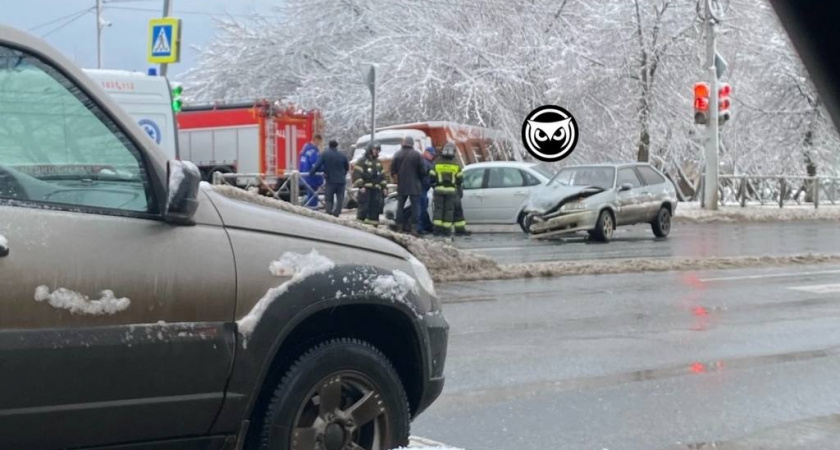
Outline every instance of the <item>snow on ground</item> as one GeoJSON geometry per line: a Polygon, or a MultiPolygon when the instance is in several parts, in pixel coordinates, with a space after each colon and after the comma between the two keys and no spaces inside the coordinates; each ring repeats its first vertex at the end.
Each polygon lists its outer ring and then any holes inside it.
{"type": "Polygon", "coordinates": [[[243,346],[247,347],[247,341],[266,310],[273,301],[283,294],[292,286],[312,275],[330,270],[335,264],[329,259],[319,254],[315,249],[307,254],[302,254],[291,252],[284,253],[279,260],[272,262],[268,269],[274,275],[279,277],[292,276],[289,280],[274,288],[269,289],[264,296],[260,299],[246,316],[237,321],[238,329],[243,338],[243,346]]]}
{"type": "Polygon", "coordinates": [[[424,438],[415,436],[411,436],[409,444],[407,449],[420,450],[463,450],[457,448],[451,447],[439,442],[424,438]]]}
{"type": "Polygon", "coordinates": [[[716,212],[702,209],[698,203],[680,203],[677,208],[674,221],[701,223],[720,222],[764,222],[787,221],[822,220],[840,220],[840,205],[821,204],[819,208],[815,208],[811,205],[802,205],[792,204],[780,209],[777,204],[759,205],[749,205],[745,207],[735,206],[721,206],[716,212]]]}
{"type": "Polygon", "coordinates": [[[69,310],[72,314],[89,315],[112,315],[118,312],[126,310],[130,305],[130,299],[126,298],[116,298],[112,290],[105,290],[100,293],[101,298],[96,300],[92,300],[88,297],[80,293],[64,288],[59,288],[51,292],[48,286],[42,285],[36,288],[34,299],[38,302],[46,302],[54,308],[69,310]]]}
{"type": "Polygon", "coordinates": [[[403,247],[424,263],[433,278],[437,279],[441,275],[451,272],[454,266],[463,272],[494,270],[498,268],[498,264],[492,259],[486,256],[466,251],[438,242],[416,238],[409,235],[393,232],[384,227],[376,228],[363,224],[348,218],[337,218],[283,201],[253,194],[238,188],[230,186],[212,186],[215,191],[232,199],[244,201],[329,222],[372,233],[390,240],[403,247]]]}
{"type": "Polygon", "coordinates": [[[827,263],[840,264],[840,255],[808,254],[796,254],[798,255],[772,256],[699,257],[671,258],[640,258],[605,260],[552,262],[503,265],[494,271],[463,273],[457,272],[441,276],[439,281],[467,281],[497,279],[510,279],[602,274],[654,272],[696,270],[709,270],[756,267],[820,264],[827,263]]]}

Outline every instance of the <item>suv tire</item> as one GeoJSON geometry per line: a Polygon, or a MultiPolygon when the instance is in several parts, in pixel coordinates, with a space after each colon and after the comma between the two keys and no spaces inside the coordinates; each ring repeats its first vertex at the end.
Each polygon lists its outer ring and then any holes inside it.
{"type": "Polygon", "coordinates": [[[345,448],[350,441],[370,450],[384,450],[408,446],[410,413],[406,394],[399,376],[388,359],[378,350],[366,342],[354,339],[335,339],[317,345],[303,354],[286,373],[273,393],[268,405],[260,434],[260,449],[290,450],[294,448],[313,449],[318,441],[325,448],[345,448]]]}

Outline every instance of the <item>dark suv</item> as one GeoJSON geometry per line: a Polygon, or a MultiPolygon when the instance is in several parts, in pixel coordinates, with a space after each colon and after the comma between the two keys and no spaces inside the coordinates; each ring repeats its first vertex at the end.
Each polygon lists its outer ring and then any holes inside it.
{"type": "Polygon", "coordinates": [[[371,234],[237,200],[199,181],[200,175],[191,162],[164,161],[158,148],[94,83],[42,41],[0,25],[0,449],[104,448],[385,449],[407,444],[410,421],[441,393],[448,329],[426,267],[397,244],[371,234]]]}

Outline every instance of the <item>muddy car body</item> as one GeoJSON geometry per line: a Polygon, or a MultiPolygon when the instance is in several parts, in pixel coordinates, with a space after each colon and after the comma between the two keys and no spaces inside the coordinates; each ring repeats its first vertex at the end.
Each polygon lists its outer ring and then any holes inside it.
{"type": "Polygon", "coordinates": [[[573,166],[564,168],[545,186],[532,193],[526,205],[527,227],[533,237],[541,237],[585,231],[595,240],[610,241],[615,227],[649,222],[656,237],[665,237],[670,233],[671,218],[677,207],[676,191],[670,181],[654,168],[647,164],[603,164],[601,165],[573,166]]]}
{"type": "Polygon", "coordinates": [[[442,391],[448,329],[427,270],[402,247],[368,233],[232,199],[203,184],[194,164],[166,160],[159,149],[98,85],[42,41],[0,25],[0,261],[0,448],[18,449],[97,448],[278,448],[389,448],[407,444],[409,420],[424,410],[442,391]],[[50,108],[31,108],[31,102],[54,105],[50,108]]]}

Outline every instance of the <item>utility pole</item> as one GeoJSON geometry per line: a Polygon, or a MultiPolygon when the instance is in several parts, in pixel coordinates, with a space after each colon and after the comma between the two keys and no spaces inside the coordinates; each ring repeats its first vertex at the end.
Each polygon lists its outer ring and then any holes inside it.
{"type": "Polygon", "coordinates": [[[102,10],[102,0],[96,0],[96,41],[97,39],[96,48],[96,57],[97,69],[101,69],[102,67],[101,49],[102,45],[102,35],[103,21],[101,16],[102,10]]]}
{"type": "Polygon", "coordinates": [[[704,208],[711,210],[718,210],[718,177],[719,165],[718,161],[719,137],[719,127],[718,76],[716,64],[715,19],[712,9],[712,0],[705,0],[706,35],[707,39],[706,65],[710,79],[709,106],[710,115],[707,127],[707,137],[705,147],[705,159],[706,163],[704,185],[704,208]]]}
{"type": "Polygon", "coordinates": [[[361,68],[363,79],[369,89],[371,96],[371,134],[370,143],[374,143],[375,131],[375,118],[376,80],[377,64],[369,63],[361,64],[361,68]]]}
{"type": "MultiPolygon", "coordinates": [[[[172,0],[164,0],[163,9],[163,17],[167,17],[171,16],[172,8],[172,0]]],[[[167,73],[168,64],[162,63],[160,66],[160,76],[165,77],[167,73]]],[[[172,39],[175,39],[174,35],[172,39]]],[[[172,45],[172,43],[169,44],[172,45]]]]}
{"type": "Polygon", "coordinates": [[[371,70],[372,85],[370,89],[371,94],[372,98],[371,113],[371,137],[370,141],[373,145],[375,134],[375,121],[376,91],[375,66],[373,66],[371,70]]]}

